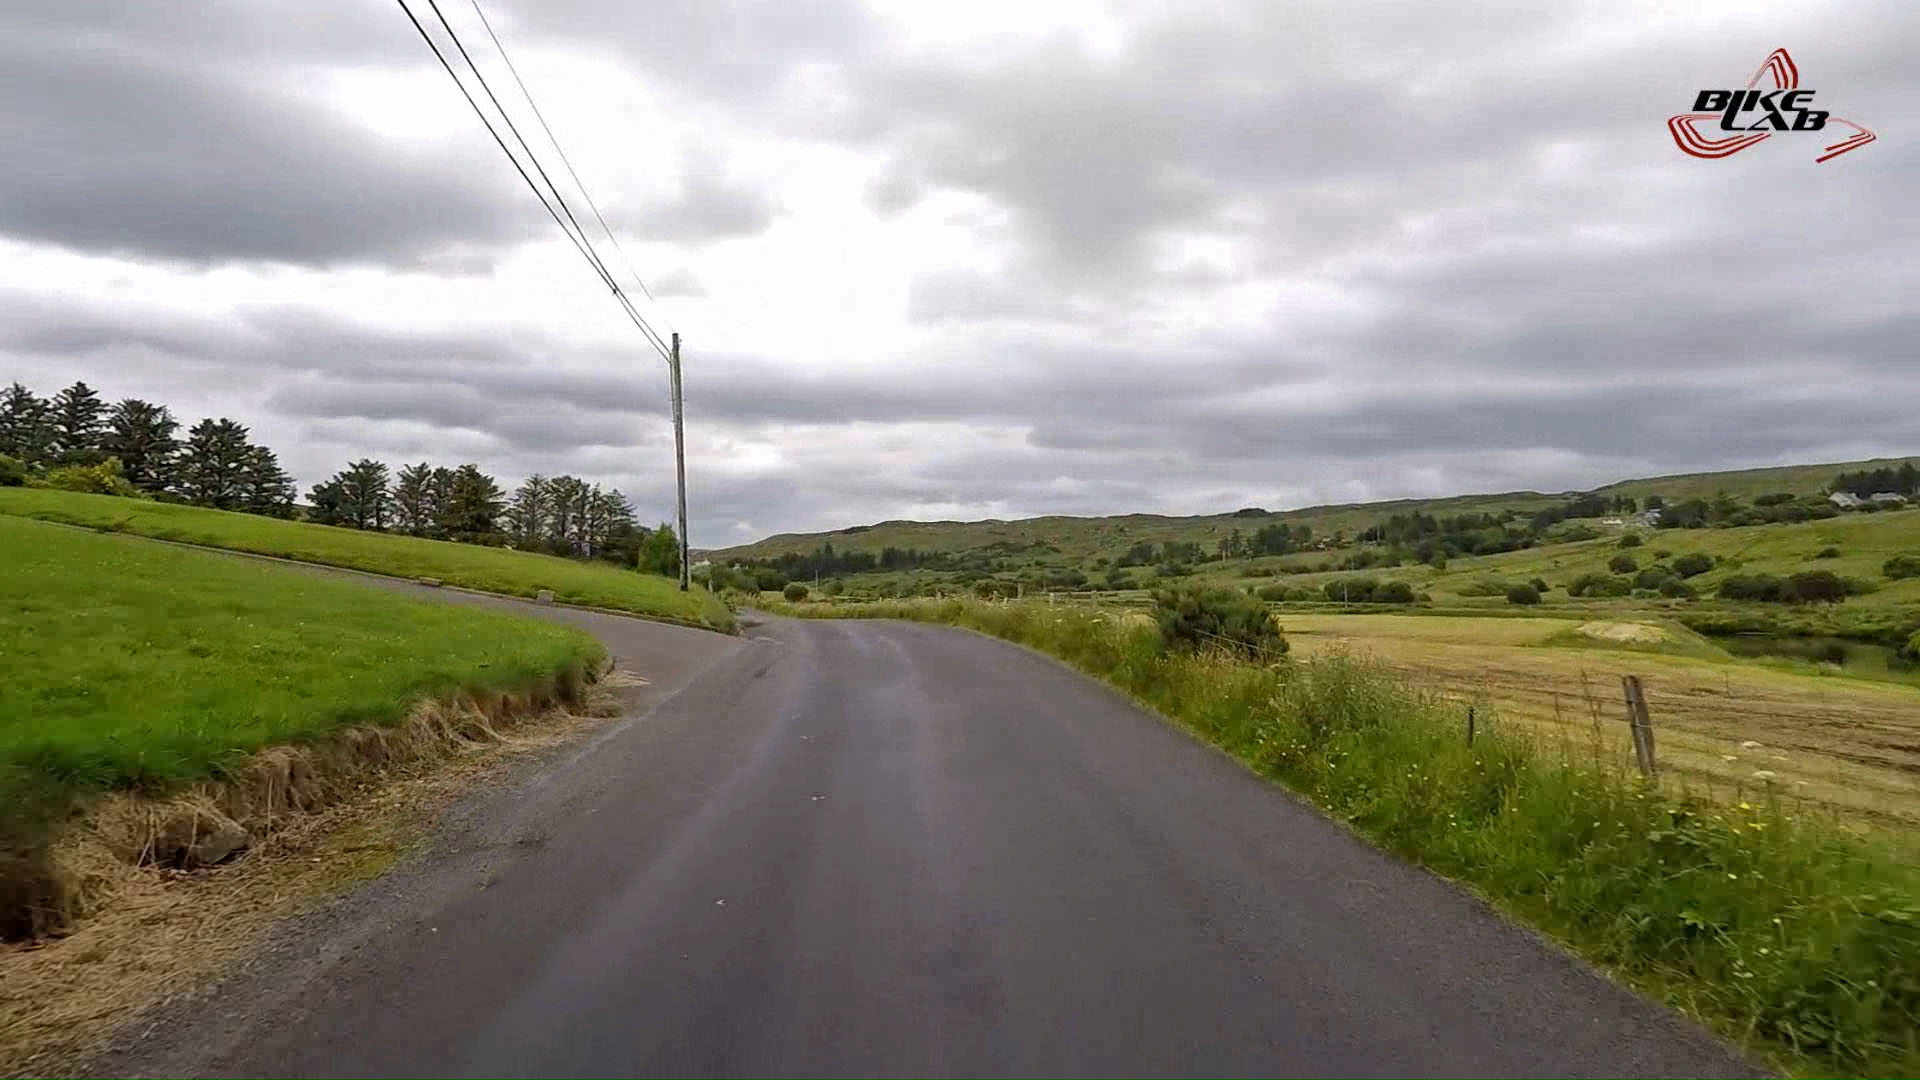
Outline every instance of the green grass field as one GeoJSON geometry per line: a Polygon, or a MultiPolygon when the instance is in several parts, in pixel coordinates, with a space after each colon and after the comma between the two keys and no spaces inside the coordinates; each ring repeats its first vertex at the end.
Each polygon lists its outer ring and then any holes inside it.
{"type": "Polygon", "coordinates": [[[225,764],[268,745],[314,740],[349,725],[392,723],[421,699],[461,690],[512,690],[601,657],[599,643],[576,629],[469,608],[434,604],[294,569],[0,516],[0,561],[7,587],[0,599],[0,840],[32,831],[76,794],[112,789],[158,790],[216,773],[225,764]]]}
{"type": "Polygon", "coordinates": [[[1241,585],[1257,585],[1273,580],[1315,588],[1351,575],[1405,581],[1432,595],[1435,603],[1505,605],[1504,595],[1474,596],[1495,586],[1540,577],[1552,587],[1545,599],[1550,603],[1568,601],[1565,586],[1584,573],[1608,573],[1608,562],[1617,555],[1630,555],[1643,570],[1697,551],[1714,556],[1716,568],[1689,581],[1704,596],[1728,576],[1762,574],[1785,576],[1808,570],[1825,570],[1878,586],[1875,592],[1847,599],[1850,608],[1920,605],[1920,577],[1891,582],[1883,577],[1882,565],[1895,554],[1920,553],[1920,509],[1867,515],[1850,515],[1799,524],[1774,524],[1718,529],[1620,530],[1593,540],[1556,544],[1494,555],[1451,559],[1444,571],[1424,565],[1266,577],[1258,572],[1271,566],[1308,566],[1325,558],[1295,555],[1251,562],[1205,565],[1198,577],[1241,585]],[[1642,539],[1639,547],[1623,549],[1618,543],[1629,530],[1642,539]],[[1815,556],[1829,547],[1839,550],[1836,558],[1819,559],[1815,556]]]}
{"type": "Polygon", "coordinates": [[[451,585],[524,597],[548,588],[557,600],[665,618],[731,632],[732,614],[715,597],[697,587],[684,594],[668,578],[540,554],[297,522],[181,505],[39,489],[0,488],[0,513],[405,577],[433,577],[451,585]]]}

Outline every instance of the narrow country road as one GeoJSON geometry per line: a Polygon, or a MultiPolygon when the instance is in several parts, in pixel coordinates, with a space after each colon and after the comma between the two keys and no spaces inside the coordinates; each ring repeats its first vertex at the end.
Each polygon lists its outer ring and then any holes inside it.
{"type": "Polygon", "coordinates": [[[327,910],[286,924],[253,965],[204,998],[174,1005],[103,1063],[108,1071],[229,1075],[940,1074],[1751,1075],[1748,1066],[1691,1025],[1587,971],[1450,885],[1370,849],[1290,797],[1092,682],[1028,651],[960,631],[908,623],[766,621],[743,640],[589,614],[511,605],[589,626],[634,670],[658,676],[636,711],[560,761],[466,802],[430,850],[327,910]]]}

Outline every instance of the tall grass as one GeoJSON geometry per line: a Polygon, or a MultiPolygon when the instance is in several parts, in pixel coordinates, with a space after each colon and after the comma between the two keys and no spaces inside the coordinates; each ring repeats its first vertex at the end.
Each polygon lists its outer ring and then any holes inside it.
{"type": "Polygon", "coordinates": [[[1378,844],[1474,887],[1511,913],[1794,1071],[1920,1075],[1920,870],[1894,841],[1861,836],[1763,795],[1718,805],[1647,785],[1601,756],[1507,731],[1483,710],[1475,743],[1466,744],[1463,707],[1405,688],[1368,662],[1342,656],[1261,664],[1163,651],[1157,630],[1140,618],[1079,608],[943,601],[784,607],[800,615],[910,618],[968,627],[1050,653],[1113,685],[1307,797],[1378,844]]]}

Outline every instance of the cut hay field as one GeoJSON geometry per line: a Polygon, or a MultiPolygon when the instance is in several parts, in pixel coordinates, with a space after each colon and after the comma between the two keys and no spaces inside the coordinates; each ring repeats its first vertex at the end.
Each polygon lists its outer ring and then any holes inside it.
{"type": "Polygon", "coordinates": [[[48,827],[70,814],[80,796],[113,790],[162,792],[188,781],[214,776],[265,746],[312,741],[352,725],[390,725],[420,701],[453,693],[522,690],[599,662],[601,646],[575,629],[470,608],[433,604],[287,567],[0,516],[0,561],[7,585],[0,597],[0,879],[6,875],[9,858],[38,850],[48,827]]]}
{"type": "Polygon", "coordinates": [[[1864,818],[1920,826],[1920,688],[1786,671],[1725,656],[1709,642],[1676,625],[1653,619],[1579,619],[1283,613],[1280,618],[1295,653],[1309,657],[1343,651],[1372,657],[1413,682],[1464,702],[1477,701],[1491,707],[1498,722],[1523,726],[1579,752],[1596,745],[1622,762],[1631,760],[1620,676],[1633,673],[1644,679],[1663,768],[1685,784],[1723,794],[1773,787],[1785,796],[1808,799],[1864,818]]]}
{"type": "Polygon", "coordinates": [[[403,577],[434,577],[451,586],[529,597],[546,588],[560,601],[674,620],[724,631],[733,629],[732,615],[720,601],[699,587],[680,593],[676,582],[665,577],[536,553],[328,526],[167,503],[41,489],[0,488],[0,514],[138,535],[403,577]]]}

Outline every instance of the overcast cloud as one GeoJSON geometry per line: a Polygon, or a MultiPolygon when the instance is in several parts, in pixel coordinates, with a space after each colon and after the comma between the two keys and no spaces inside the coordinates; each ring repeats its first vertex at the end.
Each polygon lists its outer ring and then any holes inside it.
{"type": "MultiPolygon", "coordinates": [[[[482,0],[632,261],[660,298],[649,317],[686,334],[690,502],[697,547],[893,518],[1211,511],[1522,488],[1563,491],[1636,475],[1920,452],[1920,269],[1916,269],[1920,10],[1909,3],[1542,4],[782,3],[482,0]],[[1738,85],[1775,47],[1788,47],[1821,106],[1877,130],[1878,143],[1816,166],[1820,136],[1781,136],[1722,162],[1684,156],[1664,129],[1698,89],[1738,85]]],[[[0,376],[49,392],[72,380],[250,424],[308,487],[354,457],[479,463],[509,483],[533,472],[573,472],[626,490],[652,519],[672,506],[665,372],[492,144],[395,4],[381,0],[306,5],[200,0],[162,5],[22,0],[0,15],[0,376]]],[[[442,4],[499,90],[512,87],[467,6],[442,4]]]]}

